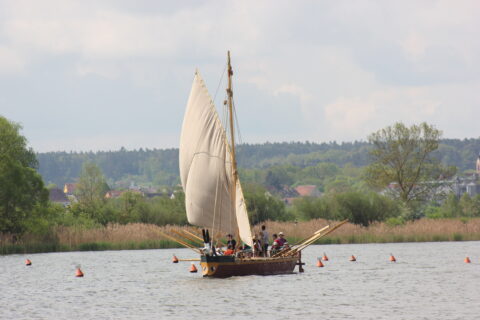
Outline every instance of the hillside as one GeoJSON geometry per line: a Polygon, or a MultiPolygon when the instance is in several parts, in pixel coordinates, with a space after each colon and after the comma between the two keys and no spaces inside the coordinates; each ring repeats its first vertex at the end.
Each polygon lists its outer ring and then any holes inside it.
{"type": "MultiPolygon", "coordinates": [[[[46,183],[52,183],[61,186],[65,183],[75,181],[79,176],[83,163],[87,161],[95,162],[100,167],[110,183],[119,186],[125,186],[132,182],[147,184],[154,186],[173,186],[179,183],[178,172],[178,149],[152,149],[127,150],[123,148],[117,151],[83,152],[53,152],[37,154],[39,162],[39,170],[46,183]]],[[[366,166],[369,161],[369,144],[365,142],[339,143],[283,142],[284,143],[243,144],[237,147],[239,167],[245,170],[268,171],[267,169],[282,167],[294,167],[298,169],[303,169],[316,166],[320,163],[330,163],[342,168],[346,166],[358,168],[366,166]]],[[[446,165],[456,166],[460,172],[474,168],[474,164],[480,150],[480,138],[478,139],[443,139],[435,155],[446,165]]]]}

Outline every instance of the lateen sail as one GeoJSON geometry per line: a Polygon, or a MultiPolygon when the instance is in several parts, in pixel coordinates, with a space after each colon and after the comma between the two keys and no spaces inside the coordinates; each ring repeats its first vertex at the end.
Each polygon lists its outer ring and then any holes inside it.
{"type": "Polygon", "coordinates": [[[210,228],[228,233],[236,233],[238,228],[242,241],[252,246],[252,239],[248,217],[240,184],[238,181],[235,190],[236,205],[232,207],[232,170],[230,152],[225,131],[220,121],[212,100],[200,75],[196,72],[188,101],[181,134],[179,159],[180,169],[180,176],[185,195],[186,208],[188,221],[195,225],[210,228]]]}
{"type": "Polygon", "coordinates": [[[253,246],[253,242],[248,215],[242,189],[239,180],[237,180],[236,189],[236,215],[240,236],[243,242],[247,244],[252,247],[253,246]]]}

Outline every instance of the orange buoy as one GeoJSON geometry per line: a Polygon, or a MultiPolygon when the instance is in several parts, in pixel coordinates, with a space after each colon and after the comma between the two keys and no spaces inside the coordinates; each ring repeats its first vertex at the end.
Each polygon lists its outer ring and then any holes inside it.
{"type": "Polygon", "coordinates": [[[329,259],[324,252],[322,259],[324,261],[328,261],[329,259]]]}
{"type": "Polygon", "coordinates": [[[464,260],[465,263],[471,263],[471,261],[469,257],[467,256],[464,260]]]}
{"type": "Polygon", "coordinates": [[[317,257],[317,262],[316,266],[319,267],[324,267],[324,265],[319,257],[318,259],[317,257]]]}
{"type": "Polygon", "coordinates": [[[353,255],[352,254],[349,260],[350,261],[355,262],[356,261],[356,257],[353,255]]]}
{"type": "Polygon", "coordinates": [[[178,263],[179,262],[178,258],[174,255],[173,254],[172,261],[174,263],[178,263]]]}
{"type": "Polygon", "coordinates": [[[84,275],[80,268],[77,268],[76,271],[75,276],[78,277],[83,277],[84,275]]]}
{"type": "Polygon", "coordinates": [[[392,262],[396,262],[396,259],[391,253],[390,256],[389,260],[392,262]]]}
{"type": "Polygon", "coordinates": [[[31,266],[32,264],[31,260],[27,259],[25,261],[26,266],[31,266]]]}
{"type": "Polygon", "coordinates": [[[192,263],[189,271],[192,273],[196,273],[198,271],[194,263],[192,263]]]}

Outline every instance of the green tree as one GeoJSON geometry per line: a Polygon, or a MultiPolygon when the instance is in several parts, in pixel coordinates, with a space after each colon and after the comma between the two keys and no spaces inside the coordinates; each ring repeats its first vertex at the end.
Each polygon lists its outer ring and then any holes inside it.
{"type": "Polygon", "coordinates": [[[76,192],[79,202],[88,205],[99,203],[104,201],[105,194],[109,189],[104,176],[100,168],[96,164],[91,162],[86,162],[82,169],[77,186],[76,192]]]}
{"type": "Polygon", "coordinates": [[[38,164],[34,153],[32,149],[27,147],[27,140],[19,133],[22,127],[18,124],[11,122],[0,115],[0,232],[21,233],[25,230],[24,222],[32,213],[32,211],[37,204],[42,204],[46,205],[48,201],[48,192],[44,186],[43,180],[36,170],[38,164]]]}
{"type": "Polygon", "coordinates": [[[296,200],[293,205],[295,214],[302,219],[307,220],[318,218],[337,220],[347,219],[353,223],[367,226],[371,223],[377,221],[383,221],[391,217],[400,215],[400,208],[397,201],[391,199],[373,192],[365,193],[350,191],[349,192],[329,194],[321,198],[304,198],[296,200]]]}
{"type": "Polygon", "coordinates": [[[265,179],[265,185],[268,187],[272,187],[276,189],[277,190],[281,190],[284,186],[288,186],[292,184],[293,180],[289,174],[289,173],[286,168],[282,167],[272,167],[267,173],[265,179]]]}
{"type": "Polygon", "coordinates": [[[369,136],[369,142],[373,144],[373,148],[370,153],[372,160],[371,164],[366,168],[366,180],[371,186],[379,188],[384,188],[391,183],[395,183],[396,188],[393,194],[408,205],[418,200],[423,200],[429,196],[432,190],[439,186],[434,181],[439,177],[438,175],[442,168],[441,164],[436,158],[432,157],[432,152],[438,148],[441,132],[434,127],[425,123],[408,127],[401,123],[397,123],[392,126],[387,127],[374,133],[369,136]]]}
{"type": "Polygon", "coordinates": [[[460,206],[459,201],[455,194],[451,193],[447,197],[441,207],[440,214],[441,212],[441,217],[447,218],[451,218],[460,216],[461,211],[461,207],[460,206]]]}
{"type": "Polygon", "coordinates": [[[332,212],[329,207],[329,203],[325,197],[321,198],[304,197],[295,200],[293,204],[293,210],[296,216],[305,221],[321,218],[326,219],[333,219],[332,212]]]}
{"type": "Polygon", "coordinates": [[[105,200],[105,194],[109,189],[104,176],[100,168],[95,164],[91,162],[86,162],[83,166],[75,192],[78,199],[78,204],[72,206],[72,211],[78,216],[83,214],[96,221],[105,225],[110,222],[112,213],[108,208],[104,208],[105,200]]]}
{"type": "Polygon", "coordinates": [[[263,186],[259,185],[248,184],[244,186],[244,195],[251,224],[256,224],[268,220],[288,220],[289,218],[287,215],[284,202],[276,197],[270,194],[263,186]]]}
{"type": "Polygon", "coordinates": [[[129,191],[124,193],[120,197],[121,207],[119,212],[118,221],[119,223],[124,224],[131,222],[136,222],[140,220],[138,207],[139,208],[145,201],[144,197],[138,192],[129,191]]]}

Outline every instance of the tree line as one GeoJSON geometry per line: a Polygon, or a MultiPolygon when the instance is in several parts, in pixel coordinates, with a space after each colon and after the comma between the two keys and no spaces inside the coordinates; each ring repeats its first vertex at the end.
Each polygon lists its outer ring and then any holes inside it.
{"type": "MultiPolygon", "coordinates": [[[[79,176],[84,162],[94,162],[99,166],[112,187],[127,187],[132,181],[138,184],[149,185],[158,187],[163,186],[173,187],[179,183],[178,162],[178,149],[150,149],[128,150],[122,148],[116,151],[82,152],[52,152],[36,154],[39,165],[38,171],[42,176],[46,184],[55,184],[60,187],[66,183],[74,182],[79,176]]],[[[285,176],[281,171],[290,172],[288,182],[309,183],[304,171],[298,175],[291,173],[295,170],[299,172],[304,169],[315,171],[320,163],[332,164],[340,168],[347,168],[348,173],[356,174],[354,168],[362,168],[368,166],[371,160],[370,155],[373,145],[369,142],[356,141],[349,143],[341,143],[333,142],[327,143],[293,142],[254,144],[242,144],[237,147],[239,167],[246,173],[250,173],[249,179],[253,179],[252,175],[260,175],[270,169],[275,176],[285,176]]],[[[475,139],[441,139],[438,144],[438,148],[432,152],[432,156],[445,165],[456,167],[461,172],[474,169],[474,162],[480,151],[480,138],[475,139]]],[[[313,180],[312,184],[319,183],[313,180]]]]}
{"type": "MultiPolygon", "coordinates": [[[[287,143],[241,146],[240,157],[247,165],[240,171],[248,211],[253,225],[268,220],[305,220],[320,218],[337,220],[348,219],[354,223],[366,226],[376,221],[386,221],[393,224],[421,217],[435,218],[444,217],[480,217],[480,197],[462,196],[459,200],[452,194],[439,200],[431,196],[437,184],[433,182],[453,176],[458,169],[440,159],[441,153],[459,161],[458,155],[471,155],[470,164],[476,159],[477,140],[441,140],[441,131],[425,123],[408,127],[400,122],[369,135],[368,141],[340,144],[287,143]],[[316,184],[323,193],[322,198],[297,198],[290,207],[280,198],[297,184],[316,184]],[[366,162],[362,167],[351,161],[364,151],[366,162]],[[386,186],[392,183],[396,186],[391,194],[384,192],[386,186]],[[459,146],[468,146],[464,151],[454,152],[459,146]],[[259,159],[255,165],[251,159],[259,159]]],[[[150,150],[86,153],[53,153],[36,155],[20,132],[21,126],[0,116],[0,233],[18,235],[30,233],[48,237],[50,228],[65,226],[87,228],[115,223],[124,224],[138,222],[160,224],[187,224],[183,193],[176,185],[178,163],[177,150],[150,150]],[[77,181],[76,201],[66,208],[48,201],[48,191],[38,170],[39,166],[53,170],[57,163],[59,175],[77,181]],[[123,179],[135,177],[139,173],[148,181],[158,178],[158,185],[170,186],[173,194],[148,198],[135,191],[124,192],[119,198],[107,199],[104,194],[116,183],[115,177],[123,179]]]]}

